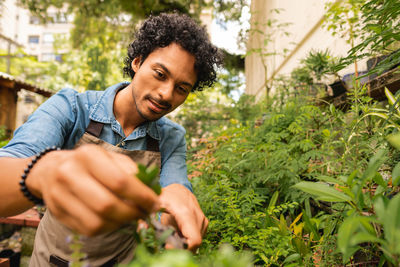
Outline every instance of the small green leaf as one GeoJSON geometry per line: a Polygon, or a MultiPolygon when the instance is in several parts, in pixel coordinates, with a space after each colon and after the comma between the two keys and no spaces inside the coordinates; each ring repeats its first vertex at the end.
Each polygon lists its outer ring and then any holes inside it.
{"type": "Polygon", "coordinates": [[[159,171],[158,167],[154,166],[147,167],[142,164],[138,164],[138,172],[135,176],[140,179],[143,183],[150,187],[155,193],[159,195],[161,192],[161,187],[158,180],[158,175],[159,171]]]}
{"type": "Polygon", "coordinates": [[[299,253],[295,253],[287,257],[286,258],[284,261],[284,263],[289,263],[297,260],[301,258],[299,257],[301,257],[299,253]]]}
{"type": "Polygon", "coordinates": [[[374,195],[375,197],[379,195],[381,195],[386,191],[386,187],[383,187],[379,185],[376,189],[374,195]]]}
{"type": "Polygon", "coordinates": [[[309,231],[313,233],[315,238],[313,239],[316,240],[320,240],[320,234],[318,233],[318,229],[316,227],[312,222],[308,216],[306,215],[304,211],[303,212],[303,220],[305,224],[305,228],[309,231]]]}
{"type": "Polygon", "coordinates": [[[336,111],[336,109],[334,105],[332,104],[330,104],[330,112],[334,115],[336,111]]]}
{"type": "Polygon", "coordinates": [[[369,116],[376,116],[386,120],[390,119],[389,118],[389,116],[387,114],[383,113],[374,112],[370,112],[366,114],[360,118],[360,121],[365,118],[369,116]]]}
{"type": "Polygon", "coordinates": [[[397,240],[398,233],[398,229],[400,229],[400,194],[398,194],[395,196],[390,200],[385,213],[383,221],[383,225],[385,230],[384,232],[386,240],[388,240],[389,244],[394,245],[400,240],[397,240]]]}
{"type": "Polygon", "coordinates": [[[327,182],[328,183],[335,184],[344,185],[344,184],[341,180],[337,179],[334,178],[329,176],[322,175],[320,176],[314,177],[317,179],[321,181],[327,182]]]}
{"type": "Polygon", "coordinates": [[[310,204],[309,198],[305,199],[304,203],[305,209],[305,213],[308,217],[312,217],[311,209],[310,204]]]}
{"type": "Polygon", "coordinates": [[[392,172],[392,185],[394,186],[398,186],[400,181],[400,162],[398,163],[397,163],[392,172]]]}
{"type": "Polygon", "coordinates": [[[381,239],[380,239],[374,235],[371,234],[366,232],[359,232],[353,235],[352,234],[350,245],[353,246],[357,245],[361,243],[369,242],[380,243],[385,242],[381,239]]]}
{"type": "Polygon", "coordinates": [[[375,199],[373,207],[374,207],[374,211],[377,217],[380,221],[382,221],[384,220],[386,207],[385,202],[383,198],[385,197],[381,196],[375,199]]]}
{"type": "Polygon", "coordinates": [[[371,158],[367,168],[363,174],[361,178],[363,182],[371,180],[375,175],[381,165],[385,159],[384,156],[386,152],[384,149],[380,150],[371,158]]]}
{"type": "Polygon", "coordinates": [[[387,87],[385,87],[385,94],[387,98],[390,105],[394,106],[394,107],[399,115],[400,115],[399,100],[389,91],[387,87]]]}
{"type": "Polygon", "coordinates": [[[323,135],[327,137],[330,137],[331,135],[330,131],[328,129],[324,129],[322,132],[323,135]]]}
{"type": "Polygon", "coordinates": [[[396,133],[398,134],[393,134],[388,136],[387,139],[392,146],[399,150],[400,150],[400,133],[396,133]]]}
{"type": "Polygon", "coordinates": [[[363,216],[365,217],[360,217],[360,221],[361,227],[364,231],[366,231],[371,235],[377,236],[374,228],[371,224],[372,222],[376,222],[376,219],[373,217],[367,217],[363,216]]]}
{"type": "Polygon", "coordinates": [[[379,185],[385,188],[387,187],[387,182],[383,179],[381,174],[378,171],[373,178],[373,181],[379,185]]]}
{"type": "Polygon", "coordinates": [[[351,243],[351,239],[352,237],[356,232],[360,225],[360,217],[349,217],[344,220],[338,231],[338,243],[337,241],[339,251],[343,254],[343,258],[344,262],[347,262],[350,257],[359,249],[354,247],[351,243]]]}
{"type": "Polygon", "coordinates": [[[344,202],[351,201],[351,198],[347,195],[325,184],[310,182],[301,182],[293,186],[303,191],[311,194],[317,196],[319,200],[322,200],[332,202],[344,202]]]}
{"type": "Polygon", "coordinates": [[[358,172],[359,171],[355,170],[347,177],[347,179],[346,183],[350,186],[352,185],[352,183],[358,172]]]}
{"type": "Polygon", "coordinates": [[[275,192],[271,198],[271,199],[268,206],[268,210],[273,207],[275,206],[277,200],[279,195],[279,191],[275,191],[275,192]]]}

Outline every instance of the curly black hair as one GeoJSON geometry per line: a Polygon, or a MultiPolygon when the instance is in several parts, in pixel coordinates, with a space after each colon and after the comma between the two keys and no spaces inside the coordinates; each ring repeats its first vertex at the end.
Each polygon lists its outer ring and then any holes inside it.
{"type": "Polygon", "coordinates": [[[210,41],[205,28],[199,25],[191,18],[187,15],[175,13],[162,13],[157,16],[151,16],[143,22],[141,26],[135,33],[135,38],[128,48],[128,55],[124,61],[125,67],[123,68],[124,74],[129,75],[132,79],[136,73],[132,69],[131,64],[134,58],[140,57],[142,62],[146,59],[148,55],[158,48],[166,47],[172,43],[176,43],[190,53],[195,56],[195,69],[197,73],[197,80],[192,91],[199,90],[213,85],[216,79],[216,67],[222,66],[222,53],[210,41]]]}

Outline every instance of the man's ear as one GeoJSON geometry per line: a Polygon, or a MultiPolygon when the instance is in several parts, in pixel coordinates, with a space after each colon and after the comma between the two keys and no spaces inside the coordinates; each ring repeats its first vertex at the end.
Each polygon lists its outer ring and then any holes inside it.
{"type": "Polygon", "coordinates": [[[137,72],[137,71],[139,68],[141,64],[141,60],[140,57],[137,57],[133,59],[131,65],[133,71],[136,72],[137,72]]]}

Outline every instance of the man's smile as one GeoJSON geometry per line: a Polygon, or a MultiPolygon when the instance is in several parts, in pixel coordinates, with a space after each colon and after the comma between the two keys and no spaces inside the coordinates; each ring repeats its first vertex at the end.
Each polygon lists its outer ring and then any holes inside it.
{"type": "Polygon", "coordinates": [[[148,100],[150,105],[149,105],[150,110],[158,114],[164,112],[162,111],[166,111],[170,108],[170,104],[167,103],[163,104],[162,104],[158,101],[149,97],[148,100]]]}

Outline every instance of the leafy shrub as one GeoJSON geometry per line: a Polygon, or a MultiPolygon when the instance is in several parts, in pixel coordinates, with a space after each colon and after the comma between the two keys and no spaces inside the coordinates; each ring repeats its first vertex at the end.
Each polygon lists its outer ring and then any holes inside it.
{"type": "Polygon", "coordinates": [[[140,267],[144,266],[153,267],[248,267],[252,266],[251,261],[251,255],[244,253],[239,254],[234,251],[231,246],[225,245],[218,250],[209,254],[205,257],[201,257],[195,258],[189,251],[183,250],[166,250],[161,253],[155,255],[148,252],[146,248],[142,246],[139,246],[136,251],[135,260],[125,266],[130,267],[140,267]]]}

